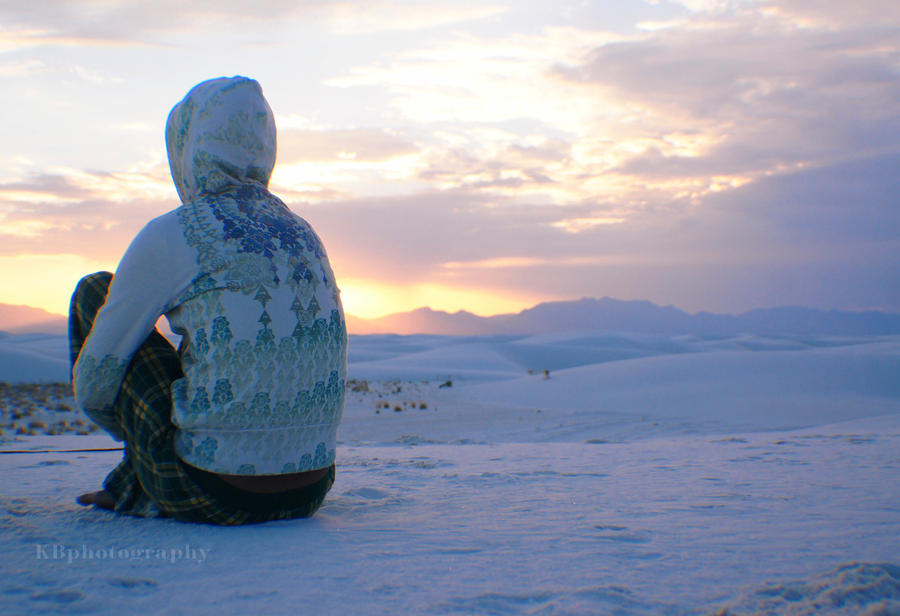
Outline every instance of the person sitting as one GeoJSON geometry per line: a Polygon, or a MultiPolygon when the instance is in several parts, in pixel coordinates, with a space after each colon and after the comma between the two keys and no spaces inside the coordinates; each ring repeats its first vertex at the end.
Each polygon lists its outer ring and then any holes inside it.
{"type": "Polygon", "coordinates": [[[276,158],[276,132],[273,114],[257,81],[241,76],[208,80],[193,87],[167,117],[166,140],[170,169],[182,206],[150,221],[131,242],[114,275],[103,271],[81,279],[71,299],[69,330],[76,406],[124,445],[124,460],[107,476],[100,491],[81,495],[77,502],[136,516],[166,516],[186,521],[231,525],[310,516],[320,507],[335,478],[336,433],[343,413],[347,364],[347,332],[339,291],[322,242],[310,226],[267,189],[276,158]],[[160,315],[165,315],[173,332],[182,337],[177,351],[154,327],[160,315]]]}

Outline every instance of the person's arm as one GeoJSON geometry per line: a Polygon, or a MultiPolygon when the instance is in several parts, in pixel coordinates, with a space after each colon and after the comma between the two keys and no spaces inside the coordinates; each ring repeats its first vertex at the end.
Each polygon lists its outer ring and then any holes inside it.
{"type": "Polygon", "coordinates": [[[73,369],[73,384],[77,406],[114,436],[121,440],[118,426],[109,415],[132,357],[153,329],[159,316],[169,309],[176,286],[174,266],[163,225],[155,219],[142,229],[129,246],[116,271],[105,303],[98,313],[73,369]]]}

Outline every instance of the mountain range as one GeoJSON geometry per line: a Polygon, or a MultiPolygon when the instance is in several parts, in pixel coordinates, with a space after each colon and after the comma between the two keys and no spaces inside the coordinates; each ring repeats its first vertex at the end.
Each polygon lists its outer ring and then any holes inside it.
{"type": "MultiPolygon", "coordinates": [[[[466,311],[451,313],[424,308],[374,319],[363,319],[347,315],[348,328],[352,334],[381,334],[495,335],[499,334],[520,335],[602,330],[641,333],[665,334],[732,335],[743,333],[766,335],[879,335],[900,334],[900,314],[877,311],[847,311],[792,307],[757,309],[735,315],[704,312],[692,314],[671,306],[661,306],[645,300],[621,300],[605,297],[541,303],[518,313],[482,317],[466,311]]],[[[67,332],[66,318],[40,309],[24,306],[0,304],[0,330],[10,333],[36,332],[60,334],[67,332]]]]}
{"type": "Polygon", "coordinates": [[[348,329],[357,334],[393,333],[400,334],[425,333],[451,335],[537,334],[599,330],[662,334],[732,335],[743,333],[766,335],[877,335],[900,334],[900,314],[872,311],[857,312],[793,307],[757,309],[736,315],[702,312],[691,314],[672,306],[661,306],[645,300],[626,301],[606,297],[542,303],[518,313],[481,317],[465,311],[450,313],[424,308],[371,320],[348,317],[348,329]]]}
{"type": "Polygon", "coordinates": [[[14,305],[0,303],[0,331],[8,333],[40,333],[63,334],[68,332],[68,325],[66,317],[37,308],[25,305],[14,305]]]}

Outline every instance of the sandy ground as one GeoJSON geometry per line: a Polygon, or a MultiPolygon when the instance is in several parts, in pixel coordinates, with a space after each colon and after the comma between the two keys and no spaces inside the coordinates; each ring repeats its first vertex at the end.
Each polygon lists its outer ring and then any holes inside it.
{"type": "MultiPolygon", "coordinates": [[[[184,524],[164,519],[132,519],[76,506],[74,495],[97,487],[119,458],[120,452],[62,452],[117,446],[104,434],[8,437],[0,450],[36,450],[50,453],[0,453],[0,544],[3,550],[0,601],[3,613],[182,613],[467,614],[656,614],[753,613],[900,614],[900,411],[896,381],[900,343],[897,339],[824,341],[675,339],[605,336],[585,345],[585,337],[447,340],[437,337],[368,337],[357,342],[338,454],[338,481],[316,517],[233,529],[184,524]]],[[[34,414],[76,416],[77,412],[47,408],[60,403],[50,393],[34,414]]]]}

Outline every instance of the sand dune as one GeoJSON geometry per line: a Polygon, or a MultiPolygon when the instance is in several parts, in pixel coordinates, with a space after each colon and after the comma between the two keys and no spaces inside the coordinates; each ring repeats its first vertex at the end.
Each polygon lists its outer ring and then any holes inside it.
{"type": "Polygon", "coordinates": [[[68,344],[66,336],[50,334],[21,334],[17,335],[4,334],[0,336],[0,381],[11,382],[64,382],[70,380],[70,368],[68,356],[68,344]]]}
{"type": "MultiPolygon", "coordinates": [[[[591,332],[534,336],[376,336],[352,337],[347,405],[338,448],[338,481],[316,517],[236,529],[183,524],[164,519],[135,520],[77,507],[74,495],[96,487],[122,456],[119,452],[67,453],[61,450],[116,446],[107,435],[7,437],[0,450],[45,452],[0,454],[0,542],[5,566],[0,588],[5,613],[61,613],[294,613],[298,608],[319,613],[416,614],[670,614],[757,613],[894,614],[900,605],[900,492],[892,489],[900,463],[900,337],[671,336],[591,332]]],[[[2,381],[18,376],[53,380],[66,363],[64,337],[3,337],[2,381]]]]}

